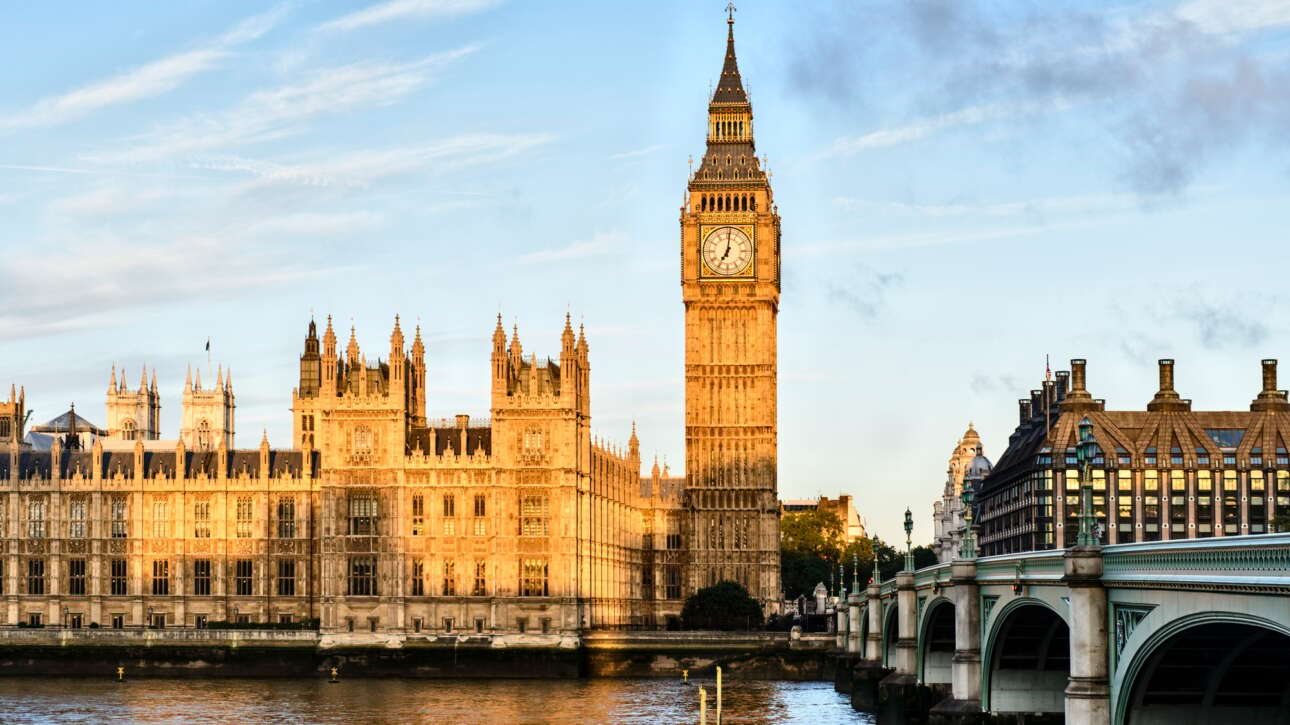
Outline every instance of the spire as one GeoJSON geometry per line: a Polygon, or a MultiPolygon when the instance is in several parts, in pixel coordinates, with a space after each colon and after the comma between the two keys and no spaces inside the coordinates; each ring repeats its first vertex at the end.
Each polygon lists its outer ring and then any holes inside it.
{"type": "Polygon", "coordinates": [[[585,335],[584,325],[580,323],[578,337],[576,345],[579,353],[585,356],[588,351],[588,347],[585,335]]]}
{"type": "Polygon", "coordinates": [[[494,353],[505,353],[506,338],[502,321],[502,316],[500,311],[497,316],[497,320],[492,339],[493,343],[494,353]]]}
{"type": "Polygon", "coordinates": [[[155,365],[152,370],[150,390],[154,394],[158,392],[157,378],[155,369],[155,365]]]}
{"type": "Polygon", "coordinates": [[[141,374],[141,380],[140,385],[139,392],[146,392],[148,388],[147,368],[146,365],[142,367],[141,374]]]}
{"type": "Polygon", "coordinates": [[[651,472],[651,477],[657,480],[660,476],[660,472],[659,461],[656,453],[654,457],[653,466],[651,472]]]}
{"type": "Polygon", "coordinates": [[[510,345],[510,353],[514,361],[514,364],[517,368],[522,357],[522,348],[518,334],[518,325],[514,323],[512,339],[510,345]]]}
{"type": "Polygon", "coordinates": [[[356,340],[356,328],[351,324],[351,335],[347,347],[347,361],[352,365],[359,363],[359,356],[360,352],[358,344],[356,340]]]}
{"type": "Polygon", "coordinates": [[[400,317],[396,313],[394,327],[390,338],[391,346],[391,360],[392,362],[396,352],[402,354],[404,339],[400,324],[400,317]]]}
{"type": "Polygon", "coordinates": [[[192,390],[192,373],[191,364],[188,364],[186,368],[186,375],[184,387],[186,392],[192,390]]]}
{"type": "Polygon", "coordinates": [[[412,354],[414,358],[421,358],[424,354],[424,347],[420,331],[419,323],[415,328],[414,340],[412,346],[412,354]]]}
{"type": "Polygon", "coordinates": [[[327,316],[327,325],[324,334],[324,353],[334,358],[336,351],[336,338],[333,327],[331,314],[327,316]]]}
{"type": "Polygon", "coordinates": [[[225,392],[232,393],[232,383],[231,368],[226,372],[225,377],[225,383],[224,388],[225,392]]]}
{"type": "Polygon", "coordinates": [[[748,100],[742,84],[737,64],[733,32],[733,14],[735,10],[733,3],[727,5],[728,19],[728,35],[726,52],[719,82],[712,98],[712,103],[726,103],[747,104],[748,100]]]}
{"type": "Polygon", "coordinates": [[[201,383],[200,372],[200,365],[196,371],[195,379],[193,389],[199,391],[202,389],[201,383]]]}
{"type": "Polygon", "coordinates": [[[222,390],[224,387],[222,365],[221,363],[217,368],[217,377],[215,387],[216,391],[222,390]]]}
{"type": "MultiPolygon", "coordinates": [[[[115,392],[117,387],[117,380],[116,373],[115,364],[113,364],[108,389],[108,393],[111,394],[115,392]]],[[[11,394],[11,399],[13,397],[11,394]]]]}
{"type": "Polygon", "coordinates": [[[575,340],[571,325],[571,315],[566,311],[566,319],[564,328],[562,334],[562,350],[569,351],[573,351],[575,340]]]}

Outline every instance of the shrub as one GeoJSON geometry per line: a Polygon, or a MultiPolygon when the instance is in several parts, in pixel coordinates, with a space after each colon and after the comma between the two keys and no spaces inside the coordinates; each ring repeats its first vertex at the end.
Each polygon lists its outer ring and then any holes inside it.
{"type": "Polygon", "coordinates": [[[681,616],[684,629],[747,630],[760,629],[763,624],[763,614],[760,606],[740,584],[729,581],[724,581],[699,590],[685,601],[681,616]]]}

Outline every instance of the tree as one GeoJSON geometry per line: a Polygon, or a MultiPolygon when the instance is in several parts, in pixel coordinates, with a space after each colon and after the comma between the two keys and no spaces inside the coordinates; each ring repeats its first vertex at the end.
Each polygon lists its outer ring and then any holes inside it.
{"type": "Polygon", "coordinates": [[[795,599],[800,596],[812,597],[815,586],[821,582],[831,582],[831,577],[836,578],[837,564],[840,559],[843,527],[840,519],[833,513],[816,509],[807,511],[785,513],[781,519],[781,574],[784,594],[788,599],[795,599]]]}
{"type": "Polygon", "coordinates": [[[1281,533],[1290,532],[1290,514],[1280,513],[1274,517],[1270,523],[1269,528],[1269,533],[1281,533]]]}
{"type": "Polygon", "coordinates": [[[757,629],[764,623],[761,607],[739,583],[723,581],[711,586],[702,588],[686,600],[681,614],[682,624],[685,629],[744,630],[757,629]]]}

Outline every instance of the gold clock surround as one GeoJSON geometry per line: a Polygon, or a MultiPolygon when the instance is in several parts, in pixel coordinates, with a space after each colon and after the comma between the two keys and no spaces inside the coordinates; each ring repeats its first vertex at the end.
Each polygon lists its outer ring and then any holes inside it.
{"type": "Polygon", "coordinates": [[[699,277],[706,279],[735,280],[745,279],[752,280],[756,275],[757,241],[755,233],[755,225],[746,223],[717,223],[701,225],[699,236],[699,248],[697,256],[699,267],[699,277]],[[711,268],[706,261],[703,251],[703,247],[710,235],[728,227],[742,232],[748,239],[752,248],[751,257],[746,265],[738,271],[730,274],[724,274],[711,268]]]}

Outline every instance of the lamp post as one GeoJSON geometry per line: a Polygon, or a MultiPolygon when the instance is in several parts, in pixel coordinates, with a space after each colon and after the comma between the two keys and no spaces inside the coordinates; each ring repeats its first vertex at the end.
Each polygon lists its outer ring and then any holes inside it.
{"type": "Polygon", "coordinates": [[[1096,443],[1092,431],[1092,423],[1088,417],[1084,417],[1079,423],[1078,432],[1079,437],[1076,451],[1077,461],[1080,465],[1080,511],[1078,519],[1078,528],[1077,545],[1081,547],[1090,547],[1099,545],[1099,540],[1094,531],[1096,519],[1092,503],[1092,463],[1096,448],[1096,443]]]}
{"type": "Polygon", "coordinates": [[[970,478],[965,478],[961,492],[961,499],[963,503],[964,532],[961,538],[959,556],[963,559],[971,559],[977,556],[976,544],[973,523],[973,509],[975,489],[975,481],[970,478]]]}
{"type": "Polygon", "coordinates": [[[905,571],[914,571],[914,558],[912,552],[912,537],[913,521],[911,509],[907,508],[904,517],[904,529],[906,533],[906,540],[907,548],[905,558],[905,571]]]}

